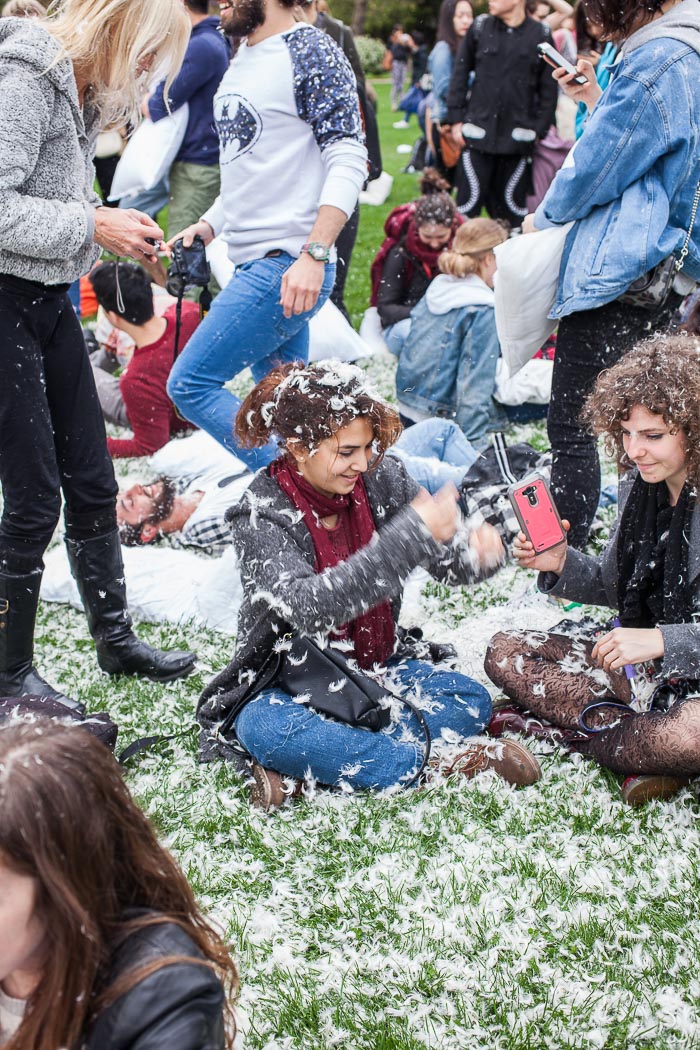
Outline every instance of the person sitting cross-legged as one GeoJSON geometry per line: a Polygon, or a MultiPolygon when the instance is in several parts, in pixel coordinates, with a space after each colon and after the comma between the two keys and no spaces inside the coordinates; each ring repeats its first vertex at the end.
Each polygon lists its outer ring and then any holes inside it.
{"type": "MultiPolygon", "coordinates": [[[[111,325],[129,336],[135,345],[132,359],[119,378],[102,369],[91,356],[98,393],[107,421],[127,423],[133,434],[127,438],[107,437],[108,452],[114,458],[147,456],[163,447],[172,436],[194,429],[192,424],[178,416],[165,388],[174,358],[176,327],[176,306],[171,305],[162,317],[156,314],[149,276],[139,265],[123,262],[106,262],[91,272],[90,278],[99,304],[104,310],[111,325]],[[120,412],[113,412],[115,400],[120,412]]],[[[199,309],[196,304],[185,300],[182,304],[182,315],[179,348],[183,347],[196,328],[199,320],[199,309]]]]}

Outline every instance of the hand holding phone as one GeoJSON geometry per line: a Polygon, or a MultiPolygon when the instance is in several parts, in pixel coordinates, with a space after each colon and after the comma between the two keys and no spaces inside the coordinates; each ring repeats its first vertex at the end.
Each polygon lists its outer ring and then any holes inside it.
{"type": "Polygon", "coordinates": [[[519,536],[514,543],[514,555],[523,566],[546,571],[560,572],[566,557],[566,534],[569,525],[562,522],[544,477],[539,474],[532,474],[523,480],[509,486],[508,496],[522,530],[522,541],[519,536]],[[552,551],[552,557],[547,559],[547,565],[540,557],[548,551],[552,551]],[[562,545],[562,551],[555,550],[562,545]]]}
{"type": "Polygon", "coordinates": [[[572,83],[576,84],[582,87],[588,86],[589,82],[588,78],[583,74],[578,72],[577,68],[556,50],[552,45],[547,42],[542,42],[536,46],[540,55],[553,69],[563,69],[566,73],[570,75],[574,74],[572,83]]]}

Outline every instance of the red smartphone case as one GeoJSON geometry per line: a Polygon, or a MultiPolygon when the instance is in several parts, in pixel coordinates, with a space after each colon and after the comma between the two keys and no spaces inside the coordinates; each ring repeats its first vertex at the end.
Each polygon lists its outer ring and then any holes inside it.
{"type": "Polygon", "coordinates": [[[533,475],[518,483],[509,487],[508,494],[513,508],[523,531],[533,546],[537,555],[563,542],[566,536],[561,520],[544,478],[538,475],[533,475]]]}

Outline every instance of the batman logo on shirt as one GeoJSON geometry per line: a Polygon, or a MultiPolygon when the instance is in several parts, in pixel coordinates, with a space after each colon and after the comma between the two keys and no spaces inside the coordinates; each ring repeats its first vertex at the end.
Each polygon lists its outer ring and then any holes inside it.
{"type": "Polygon", "coordinates": [[[262,130],[262,120],[252,105],[240,95],[228,94],[215,99],[214,114],[220,145],[220,160],[222,164],[230,163],[251,149],[259,138],[262,130]]]}

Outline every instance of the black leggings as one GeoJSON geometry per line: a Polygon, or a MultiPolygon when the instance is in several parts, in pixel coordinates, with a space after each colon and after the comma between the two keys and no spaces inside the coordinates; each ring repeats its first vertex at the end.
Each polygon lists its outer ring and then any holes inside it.
{"type": "Polygon", "coordinates": [[[107,450],[104,423],[81,327],[63,286],[50,287],[0,274],[0,480],[4,501],[0,530],[0,569],[21,575],[41,566],[43,554],[58,522],[61,489],[65,499],[66,533],[78,540],[116,528],[116,484],[112,463],[107,450]]]}
{"type": "Polygon", "coordinates": [[[645,337],[669,328],[674,313],[682,299],[673,292],[664,307],[656,312],[650,312],[618,301],[567,316],[559,323],[547,428],[553,455],[551,486],[560,515],[571,522],[568,544],[580,548],[585,544],[597,507],[600,494],[600,469],[596,441],[580,421],[583,405],[601,371],[613,365],[645,337]]]}

